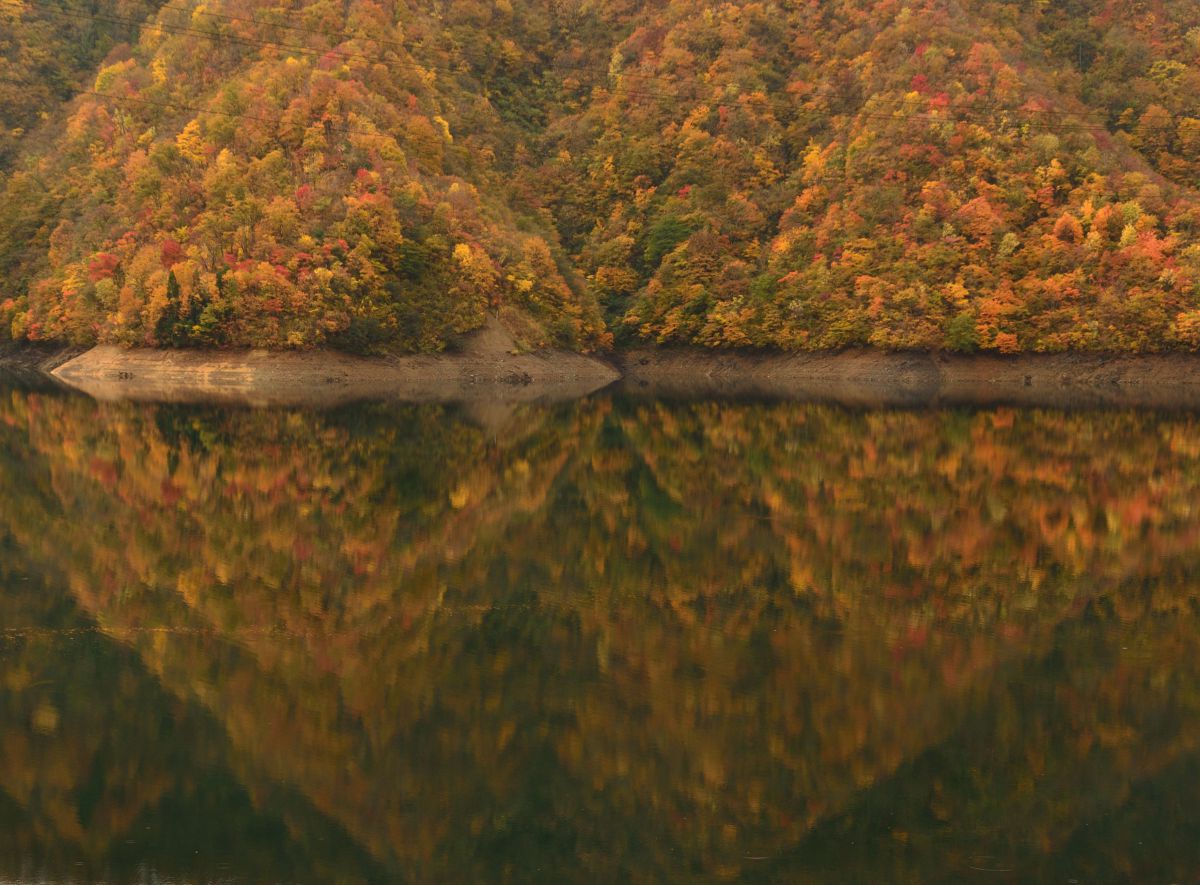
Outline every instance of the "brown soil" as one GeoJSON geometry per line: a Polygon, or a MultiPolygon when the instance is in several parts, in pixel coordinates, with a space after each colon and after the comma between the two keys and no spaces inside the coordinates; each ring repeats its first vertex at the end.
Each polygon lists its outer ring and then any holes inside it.
{"type": "Polygon", "coordinates": [[[304,405],[323,407],[364,399],[395,399],[409,401],[485,401],[498,404],[575,399],[612,383],[620,376],[612,366],[595,358],[564,352],[518,354],[516,344],[496,319],[491,319],[485,328],[466,338],[461,352],[439,355],[366,359],[333,352],[202,351],[128,350],[110,346],[95,347],[58,367],[52,374],[67,384],[100,399],[225,402],[258,405],[304,405]]]}
{"type": "Polygon", "coordinates": [[[616,388],[629,394],[684,398],[749,397],[828,401],[861,407],[1004,404],[1066,408],[1101,407],[1200,408],[1200,355],[1126,356],[1079,354],[999,356],[992,355],[892,354],[862,349],[837,353],[770,354],[644,348],[615,356],[616,367],[596,358],[563,352],[521,353],[501,323],[493,317],[483,329],[465,338],[460,352],[433,356],[359,358],[332,352],[217,352],[138,350],[98,347],[80,354],[77,350],[17,348],[0,349],[0,368],[52,373],[57,378],[98,398],[328,406],[360,399],[466,402],[493,424],[522,402],[566,400],[580,397],[620,380],[616,388]]]}

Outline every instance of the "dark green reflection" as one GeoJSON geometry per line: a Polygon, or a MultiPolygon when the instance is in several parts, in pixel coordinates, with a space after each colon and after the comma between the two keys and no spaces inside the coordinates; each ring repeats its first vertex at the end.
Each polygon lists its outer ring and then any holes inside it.
{"type": "Polygon", "coordinates": [[[364,406],[324,414],[109,405],[48,393],[0,391],[0,875],[132,879],[149,867],[162,876],[259,880],[578,881],[870,881],[1189,880],[1200,866],[1200,826],[1190,811],[1200,780],[1200,420],[1186,415],[1029,411],[855,412],[825,405],[596,401],[475,422],[470,413],[440,406],[364,406]]]}

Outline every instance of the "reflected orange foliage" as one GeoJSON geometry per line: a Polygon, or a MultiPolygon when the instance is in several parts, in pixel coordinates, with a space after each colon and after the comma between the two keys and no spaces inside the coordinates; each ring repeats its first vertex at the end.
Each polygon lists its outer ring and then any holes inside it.
{"type": "Polygon", "coordinates": [[[11,557],[44,577],[42,594],[9,593],[1,660],[5,793],[29,823],[29,844],[59,844],[98,859],[179,783],[180,763],[162,757],[165,735],[117,750],[87,718],[108,705],[54,674],[68,665],[61,639],[20,633],[66,621],[88,627],[135,710],[166,697],[181,740],[197,740],[242,788],[255,815],[302,807],[309,833],[333,826],[379,868],[426,880],[519,877],[533,861],[568,876],[668,878],[681,860],[708,875],[750,874],[752,853],[796,874],[820,856],[806,850],[848,828],[867,844],[889,844],[871,809],[904,799],[905,852],[862,852],[866,877],[917,876],[936,862],[967,865],[943,840],[998,828],[1046,865],[1070,851],[1081,819],[1137,812],[1125,799],[1200,750],[1197,596],[1191,580],[1200,543],[1200,421],[1189,415],[1032,411],[856,412],[825,405],[598,401],[524,412],[502,430],[484,430],[445,406],[370,406],[323,414],[98,404],[78,398],[12,393],[0,405],[0,479],[10,491],[0,514],[11,557]],[[112,775],[83,827],[78,792],[97,764],[112,775]]]}

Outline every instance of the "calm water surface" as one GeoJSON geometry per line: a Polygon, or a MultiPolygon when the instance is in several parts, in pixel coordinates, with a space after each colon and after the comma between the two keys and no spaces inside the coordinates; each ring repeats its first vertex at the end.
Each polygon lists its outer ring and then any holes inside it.
{"type": "Polygon", "coordinates": [[[504,415],[437,406],[370,405],[323,413],[112,404],[0,387],[0,879],[305,881],[1196,882],[1200,864],[1200,417],[1131,412],[855,411],[827,405],[600,400],[504,415]]]}

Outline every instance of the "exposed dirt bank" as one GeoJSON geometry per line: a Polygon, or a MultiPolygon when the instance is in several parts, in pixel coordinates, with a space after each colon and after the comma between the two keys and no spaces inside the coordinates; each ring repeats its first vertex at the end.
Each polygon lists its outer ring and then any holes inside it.
{"type": "Polygon", "coordinates": [[[499,321],[492,320],[485,329],[466,338],[461,352],[436,356],[366,359],[329,352],[219,352],[131,350],[100,346],[82,353],[65,349],[0,347],[0,371],[17,370],[27,375],[46,373],[97,398],[326,406],[362,399],[465,402],[495,410],[520,402],[565,400],[583,396],[620,379],[616,389],[630,394],[680,398],[747,397],[828,401],[863,407],[1004,404],[1068,408],[1117,407],[1200,409],[1200,355],[1129,356],[1077,354],[1001,356],[885,353],[867,350],[806,354],[756,354],[646,348],[615,355],[615,366],[595,358],[560,352],[520,354],[499,321]]]}
{"type": "Polygon", "coordinates": [[[983,405],[998,404],[1068,408],[1105,407],[1200,408],[1200,355],[1121,356],[1090,354],[1034,354],[1011,356],[926,354],[892,354],[869,350],[804,354],[749,354],[645,349],[622,353],[617,361],[623,377],[618,387],[626,392],[669,397],[758,397],[816,400],[863,406],[983,405]]]}
{"type": "Polygon", "coordinates": [[[614,382],[620,375],[611,365],[595,358],[564,352],[520,354],[499,321],[492,320],[486,328],[466,339],[461,353],[389,358],[361,358],[333,352],[201,351],[129,350],[108,346],[96,347],[53,369],[54,377],[99,399],[125,399],[182,402],[218,402],[260,405],[305,405],[324,407],[357,400],[394,399],[409,401],[481,401],[509,403],[574,399],[614,382]]]}

